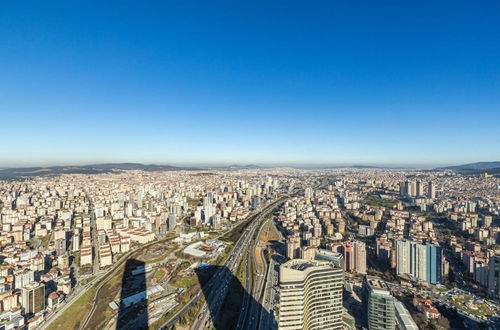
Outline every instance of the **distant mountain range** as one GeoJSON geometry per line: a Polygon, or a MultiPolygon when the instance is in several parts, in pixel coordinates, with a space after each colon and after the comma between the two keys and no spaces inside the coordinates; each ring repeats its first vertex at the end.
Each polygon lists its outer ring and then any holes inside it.
{"type": "Polygon", "coordinates": [[[167,165],[147,165],[136,163],[109,163],[105,164],[99,164],[76,166],[60,166],[40,167],[18,168],[14,168],[0,169],[0,178],[15,178],[24,177],[47,176],[65,174],[91,174],[108,173],[123,170],[133,170],[156,171],[185,170],[196,170],[200,168],[188,167],[179,167],[167,165]]]}
{"type": "Polygon", "coordinates": [[[261,167],[252,164],[246,165],[235,165],[216,167],[188,167],[165,165],[159,165],[151,164],[147,165],[138,163],[106,163],[104,164],[99,164],[76,166],[60,166],[38,167],[12,168],[6,168],[0,169],[0,178],[7,178],[12,179],[25,177],[50,176],[65,174],[90,174],[109,173],[124,170],[162,171],[185,170],[201,170],[213,168],[216,169],[226,170],[245,169],[256,169],[261,167]]]}
{"type": "Polygon", "coordinates": [[[440,170],[444,170],[465,171],[476,171],[496,169],[500,169],[500,161],[494,161],[492,162],[479,162],[461,165],[450,166],[438,168],[436,169],[440,170]]]}
{"type": "MultiPolygon", "coordinates": [[[[147,165],[138,163],[107,163],[103,164],[99,164],[76,166],[60,166],[38,167],[12,168],[0,168],[0,178],[14,179],[24,177],[51,176],[63,174],[89,174],[110,173],[125,170],[162,171],[185,170],[204,170],[208,169],[229,170],[254,169],[263,168],[257,165],[251,164],[245,165],[213,166],[188,167],[165,165],[159,165],[151,164],[147,165]]],[[[493,162],[480,162],[468,164],[436,168],[435,170],[450,170],[463,172],[468,174],[484,171],[488,171],[492,173],[500,173],[500,160],[493,162]]],[[[362,169],[391,168],[389,167],[381,167],[365,165],[353,165],[349,166],[336,166],[314,167],[297,167],[300,168],[320,168],[324,169],[333,168],[353,168],[362,169]]]]}

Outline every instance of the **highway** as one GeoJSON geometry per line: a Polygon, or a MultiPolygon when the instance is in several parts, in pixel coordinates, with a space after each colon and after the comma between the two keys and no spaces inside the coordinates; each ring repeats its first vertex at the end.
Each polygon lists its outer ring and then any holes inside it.
{"type": "MultiPolygon", "coordinates": [[[[254,239],[254,235],[256,231],[260,226],[261,221],[267,217],[274,209],[286,196],[283,197],[266,206],[258,213],[253,216],[254,218],[237,241],[230,255],[222,267],[218,269],[203,289],[204,293],[209,292],[207,297],[205,297],[205,303],[199,312],[195,322],[190,329],[204,329],[206,324],[210,328],[215,320],[223,304],[232,280],[237,277],[235,274],[243,256],[249,249],[250,244],[254,239]]],[[[196,295],[172,317],[159,328],[163,330],[171,326],[199,300],[204,295],[202,290],[196,295]]],[[[247,273],[247,277],[246,282],[251,281],[252,274],[247,273]]]]}
{"type": "MultiPolygon", "coordinates": [[[[231,280],[236,279],[236,271],[243,258],[243,254],[246,253],[246,272],[245,287],[251,286],[252,277],[251,268],[252,256],[251,252],[255,244],[256,231],[261,227],[262,221],[266,219],[269,215],[282,201],[284,196],[264,208],[246,229],[237,242],[230,257],[228,259],[225,266],[221,270],[220,277],[215,277],[215,281],[211,279],[211,283],[216,283],[216,285],[205,292],[210,292],[208,297],[206,297],[206,303],[200,312],[199,316],[191,327],[192,330],[204,328],[206,323],[210,329],[212,323],[216,320],[219,312],[224,302],[231,280]]],[[[244,307],[246,309],[244,300],[244,307]]]]}
{"type": "MultiPolygon", "coordinates": [[[[256,263],[255,248],[262,230],[267,220],[261,224],[255,240],[250,249],[247,250],[247,273],[252,276],[247,276],[244,288],[246,289],[243,303],[243,307],[239,317],[236,329],[256,329],[259,317],[260,309],[260,299],[263,287],[265,283],[265,278],[263,274],[267,274],[267,264],[264,257],[263,248],[260,252],[264,268],[262,274],[255,274],[255,281],[252,283],[253,275],[251,272],[251,264],[248,260],[251,260],[255,265],[256,263]]],[[[257,270],[257,266],[253,268],[257,270]]]]}
{"type": "MultiPolygon", "coordinates": [[[[265,283],[263,296],[261,306],[261,310],[259,318],[259,325],[258,329],[263,330],[271,330],[277,328],[277,320],[275,311],[277,307],[277,300],[279,280],[279,265],[287,260],[285,257],[274,253],[271,258],[269,267],[267,269],[266,279],[265,283]]],[[[280,238],[280,241],[284,242],[283,234],[273,225],[273,229],[277,232],[280,238]]]]}

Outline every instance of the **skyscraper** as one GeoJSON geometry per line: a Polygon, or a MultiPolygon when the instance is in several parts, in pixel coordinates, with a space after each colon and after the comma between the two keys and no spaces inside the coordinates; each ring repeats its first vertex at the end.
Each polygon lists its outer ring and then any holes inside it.
{"type": "Polygon", "coordinates": [[[366,274],[366,247],[364,242],[356,240],[352,241],[348,241],[343,244],[344,262],[344,270],[349,272],[356,271],[357,273],[366,274]]]}
{"type": "Polygon", "coordinates": [[[415,197],[417,194],[416,182],[412,181],[409,181],[408,186],[408,195],[412,197],[415,197]]]}
{"type": "Polygon", "coordinates": [[[348,241],[343,244],[344,262],[344,270],[348,272],[350,272],[354,267],[354,249],[353,245],[351,241],[348,241]]]}
{"type": "Polygon", "coordinates": [[[409,241],[397,240],[396,243],[396,268],[397,274],[410,274],[410,243],[409,241]]]}
{"type": "Polygon", "coordinates": [[[419,180],[417,181],[416,182],[416,196],[423,196],[424,194],[424,188],[423,183],[419,180]]]}
{"type": "Polygon", "coordinates": [[[359,241],[355,240],[353,244],[354,246],[354,259],[355,269],[357,273],[366,274],[366,247],[364,242],[359,241]]]}
{"type": "Polygon", "coordinates": [[[434,199],[436,195],[436,189],[434,184],[433,181],[429,181],[428,184],[427,198],[434,199]]]}
{"type": "Polygon", "coordinates": [[[489,264],[488,287],[488,293],[490,297],[496,300],[500,300],[500,254],[496,254],[490,258],[489,264]]]}
{"type": "Polygon", "coordinates": [[[25,310],[25,314],[30,315],[35,314],[41,311],[45,308],[45,286],[40,283],[34,283],[26,286],[21,289],[21,303],[25,310]]]}
{"type": "Polygon", "coordinates": [[[327,329],[342,329],[342,300],[343,270],[335,262],[329,261],[314,261],[299,259],[291,260],[280,266],[280,276],[279,280],[280,286],[279,329],[295,330],[304,329],[314,330],[327,329]]]}
{"type": "Polygon", "coordinates": [[[174,214],[170,214],[168,217],[168,230],[170,231],[174,231],[176,226],[176,216],[174,214]]]}
{"type": "Polygon", "coordinates": [[[408,274],[420,280],[428,282],[432,284],[436,284],[441,282],[442,264],[442,250],[440,246],[403,240],[398,240],[396,243],[396,252],[397,262],[396,266],[397,274],[408,274]]]}
{"type": "Polygon", "coordinates": [[[395,329],[396,322],[394,302],[394,298],[391,294],[385,282],[383,282],[380,278],[373,276],[366,276],[363,285],[363,301],[365,321],[366,321],[369,330],[378,330],[395,329]]]}
{"type": "Polygon", "coordinates": [[[414,242],[410,242],[410,274],[416,278],[423,280],[427,280],[427,246],[414,242]]]}
{"type": "Polygon", "coordinates": [[[427,254],[427,258],[426,281],[432,284],[437,284],[441,282],[442,278],[442,248],[436,245],[426,244],[427,254]]]}
{"type": "Polygon", "coordinates": [[[298,251],[299,251],[301,246],[301,242],[299,237],[293,236],[294,237],[290,237],[287,241],[287,256],[289,259],[293,259],[297,257],[298,251]]]}

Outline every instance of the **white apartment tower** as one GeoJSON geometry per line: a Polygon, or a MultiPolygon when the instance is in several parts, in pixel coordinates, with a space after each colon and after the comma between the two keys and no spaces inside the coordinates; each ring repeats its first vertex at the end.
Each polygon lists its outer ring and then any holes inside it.
{"type": "Polygon", "coordinates": [[[340,264],[337,264],[331,261],[322,261],[298,259],[293,259],[280,266],[280,279],[279,277],[280,288],[279,329],[295,330],[304,329],[312,330],[327,329],[342,329],[342,300],[343,270],[340,264]]]}

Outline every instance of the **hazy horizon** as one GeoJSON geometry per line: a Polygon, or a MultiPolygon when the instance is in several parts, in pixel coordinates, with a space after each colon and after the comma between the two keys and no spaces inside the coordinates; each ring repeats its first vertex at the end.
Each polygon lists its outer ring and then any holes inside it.
{"type": "MultiPolygon", "coordinates": [[[[463,165],[475,162],[441,163],[376,163],[372,162],[366,163],[353,162],[331,163],[317,163],[313,162],[307,163],[281,162],[192,162],[175,162],[159,161],[155,162],[133,161],[94,161],[92,162],[50,163],[40,163],[18,164],[8,165],[0,164],[0,169],[17,168],[45,167],[72,166],[83,166],[109,164],[124,164],[128,163],[132,164],[153,165],[184,167],[225,167],[233,165],[240,166],[255,165],[261,167],[278,167],[305,168],[303,169],[312,168],[343,167],[363,166],[386,168],[429,169],[450,166],[463,165]]],[[[490,161],[480,160],[476,162],[499,162],[494,160],[490,161]]]]}

